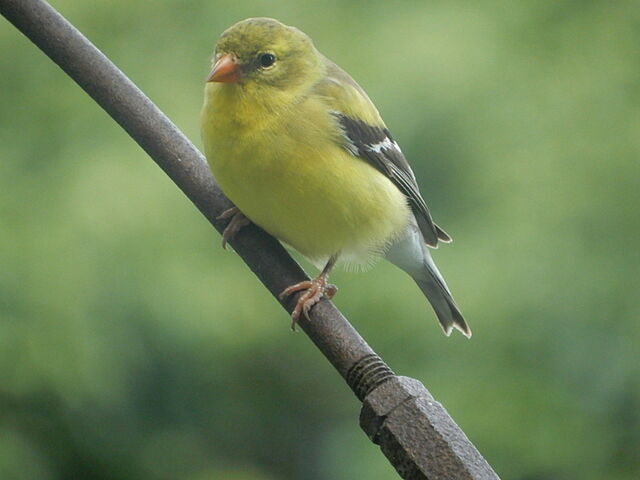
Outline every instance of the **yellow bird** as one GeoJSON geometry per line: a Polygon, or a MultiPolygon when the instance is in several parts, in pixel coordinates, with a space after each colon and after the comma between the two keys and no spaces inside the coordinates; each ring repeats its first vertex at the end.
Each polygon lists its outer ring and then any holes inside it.
{"type": "Polygon", "coordinates": [[[456,328],[469,338],[472,334],[426,246],[437,247],[438,241],[451,242],[450,237],[434,223],[408,163],[367,94],[349,75],[317,50],[309,37],[299,30],[268,18],[249,18],[234,25],[221,34],[215,50],[212,70],[206,83],[201,125],[206,156],[215,177],[224,192],[237,206],[222,215],[231,220],[223,235],[223,244],[250,221],[297,250],[323,269],[315,279],[291,286],[282,293],[282,297],[302,291],[292,315],[294,323],[324,296],[331,299],[337,288],[327,283],[329,274],[337,261],[370,265],[376,258],[383,257],[410,274],[430,302],[446,335],[456,328]]]}

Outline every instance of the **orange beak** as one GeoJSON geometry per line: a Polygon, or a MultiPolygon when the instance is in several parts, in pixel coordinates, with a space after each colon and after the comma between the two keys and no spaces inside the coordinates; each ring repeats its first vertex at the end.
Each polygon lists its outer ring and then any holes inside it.
{"type": "Polygon", "coordinates": [[[212,70],[207,78],[207,82],[236,83],[240,80],[240,68],[238,65],[234,56],[230,54],[225,54],[217,60],[212,70]]]}

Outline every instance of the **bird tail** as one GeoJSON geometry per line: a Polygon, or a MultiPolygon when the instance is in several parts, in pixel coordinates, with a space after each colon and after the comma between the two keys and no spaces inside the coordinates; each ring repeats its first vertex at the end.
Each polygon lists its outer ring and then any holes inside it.
{"type": "Polygon", "coordinates": [[[424,243],[423,237],[415,221],[410,224],[405,233],[399,240],[392,244],[386,253],[387,260],[402,269],[412,277],[429,301],[433,308],[444,331],[447,336],[456,328],[467,337],[471,337],[471,331],[466,323],[449,290],[444,279],[433,261],[429,250],[424,243]]]}
{"type": "Polygon", "coordinates": [[[445,334],[449,337],[454,327],[469,339],[472,335],[471,331],[458,307],[453,299],[452,295],[438,269],[432,259],[430,254],[426,252],[427,254],[424,259],[424,264],[420,275],[412,276],[415,281],[429,301],[438,318],[440,324],[445,334]]]}

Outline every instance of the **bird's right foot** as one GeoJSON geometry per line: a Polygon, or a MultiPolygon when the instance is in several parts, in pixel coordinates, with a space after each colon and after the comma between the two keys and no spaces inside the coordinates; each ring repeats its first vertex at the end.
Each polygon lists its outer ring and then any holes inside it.
{"type": "Polygon", "coordinates": [[[225,250],[228,242],[245,226],[251,223],[249,219],[236,207],[233,207],[226,210],[215,219],[218,220],[231,219],[222,234],[222,246],[225,250]]]}

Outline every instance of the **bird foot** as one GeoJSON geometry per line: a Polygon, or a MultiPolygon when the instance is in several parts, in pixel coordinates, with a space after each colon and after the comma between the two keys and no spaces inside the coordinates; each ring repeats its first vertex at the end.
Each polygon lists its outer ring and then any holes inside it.
{"type": "Polygon", "coordinates": [[[297,292],[303,292],[298,299],[295,307],[291,314],[292,322],[291,328],[294,330],[301,314],[304,313],[305,317],[309,320],[309,311],[323,296],[331,300],[337,292],[337,286],[327,283],[328,275],[322,274],[312,280],[303,281],[287,288],[279,294],[279,298],[283,299],[297,292]]]}
{"type": "Polygon", "coordinates": [[[222,234],[222,246],[225,250],[228,242],[245,226],[249,225],[251,222],[237,207],[233,207],[226,210],[215,219],[220,220],[231,219],[222,234]]]}

